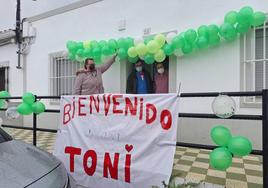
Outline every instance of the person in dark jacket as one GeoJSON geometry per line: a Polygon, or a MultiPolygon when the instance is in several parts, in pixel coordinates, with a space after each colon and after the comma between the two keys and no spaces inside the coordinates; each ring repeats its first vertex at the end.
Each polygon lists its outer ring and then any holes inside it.
{"type": "Polygon", "coordinates": [[[153,88],[153,82],[150,74],[148,71],[144,69],[144,61],[139,59],[135,65],[135,67],[128,77],[126,93],[133,94],[145,94],[154,93],[153,88]]]}

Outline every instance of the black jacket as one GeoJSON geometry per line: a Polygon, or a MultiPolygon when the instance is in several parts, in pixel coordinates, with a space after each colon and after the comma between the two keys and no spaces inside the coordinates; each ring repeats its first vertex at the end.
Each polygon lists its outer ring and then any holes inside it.
{"type": "MultiPolygon", "coordinates": [[[[133,71],[132,71],[130,75],[128,77],[126,91],[126,93],[132,94],[136,94],[137,93],[136,88],[137,81],[136,78],[136,70],[135,70],[133,71]]],[[[148,94],[149,93],[154,93],[153,86],[153,82],[149,72],[145,70],[143,70],[144,74],[144,77],[147,83],[148,94]]]]}

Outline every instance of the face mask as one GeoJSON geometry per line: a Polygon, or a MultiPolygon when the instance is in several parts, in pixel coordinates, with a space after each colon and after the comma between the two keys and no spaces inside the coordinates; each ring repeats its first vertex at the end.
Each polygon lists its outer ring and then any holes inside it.
{"type": "Polygon", "coordinates": [[[90,72],[91,71],[95,70],[95,64],[90,64],[89,67],[90,72]]]}
{"type": "Polygon", "coordinates": [[[164,68],[159,68],[158,71],[159,74],[163,74],[164,72],[164,68]]]}
{"type": "Polygon", "coordinates": [[[142,71],[142,67],[141,66],[137,66],[136,69],[137,72],[141,72],[142,71]]]}

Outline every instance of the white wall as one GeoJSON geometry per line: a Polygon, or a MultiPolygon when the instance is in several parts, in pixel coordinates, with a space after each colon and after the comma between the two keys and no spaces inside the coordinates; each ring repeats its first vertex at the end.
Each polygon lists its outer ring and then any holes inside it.
{"type": "MultiPolygon", "coordinates": [[[[150,27],[153,33],[167,32],[175,29],[181,32],[190,28],[196,28],[203,24],[221,24],[226,13],[231,10],[237,10],[246,5],[252,6],[254,10],[258,10],[268,12],[268,2],[261,0],[204,0],[200,1],[194,0],[145,0],[120,0],[114,1],[107,0],[94,4],[55,16],[33,22],[33,26],[37,29],[37,35],[36,42],[32,45],[30,54],[26,57],[27,65],[27,90],[32,91],[38,95],[49,95],[49,89],[48,76],[49,54],[59,51],[65,50],[65,45],[67,40],[71,40],[82,41],[90,39],[94,39],[98,40],[130,36],[134,37],[143,35],[143,29],[150,27]],[[126,30],[119,32],[117,28],[119,20],[126,19],[126,30]]],[[[178,59],[175,58],[170,62],[177,72],[176,83],[182,82],[182,92],[232,91],[240,91],[240,49],[239,39],[231,43],[224,43],[215,48],[203,50],[178,59]]],[[[106,92],[118,93],[123,84],[120,82],[121,74],[125,74],[120,68],[120,64],[116,64],[103,76],[106,92]]],[[[182,99],[181,108],[181,112],[211,112],[211,103],[212,99],[182,99]]],[[[191,136],[191,129],[196,129],[196,123],[190,123],[182,130],[186,139],[189,138],[196,142],[209,142],[209,138],[198,135],[191,136]]],[[[238,109],[238,113],[257,114],[261,112],[260,109],[246,109],[238,109]]],[[[260,136],[261,126],[256,127],[252,126],[247,129],[251,132],[257,131],[260,136]]],[[[260,147],[260,142],[256,140],[258,147],[260,147]]],[[[236,99],[238,106],[240,101],[236,99]]],[[[204,129],[211,125],[205,125],[204,129]]],[[[179,88],[172,88],[175,91],[179,88]]],[[[235,131],[239,134],[239,129],[235,131]]]]}
{"type": "Polygon", "coordinates": [[[13,96],[21,96],[23,93],[23,71],[22,69],[18,69],[16,68],[18,60],[17,53],[16,54],[17,48],[17,46],[13,44],[8,44],[10,45],[0,46],[0,62],[3,62],[8,61],[9,63],[9,81],[8,85],[10,94],[13,96]]]}

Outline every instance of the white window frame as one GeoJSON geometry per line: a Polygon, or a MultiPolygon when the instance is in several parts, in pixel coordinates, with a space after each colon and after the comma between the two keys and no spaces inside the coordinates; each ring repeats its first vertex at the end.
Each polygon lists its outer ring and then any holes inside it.
{"type": "MultiPolygon", "coordinates": [[[[267,85],[266,81],[267,83],[268,72],[266,71],[268,64],[268,57],[266,54],[267,49],[268,51],[268,46],[266,45],[267,41],[265,36],[268,35],[267,31],[268,29],[268,22],[262,26],[252,28],[249,32],[245,34],[240,37],[240,79],[241,91],[255,91],[256,87],[255,85],[255,81],[256,77],[255,72],[256,63],[263,63],[263,88],[267,85]],[[255,50],[256,38],[256,32],[254,32],[258,29],[263,29],[263,58],[261,59],[256,59],[255,55],[256,49],[255,50]]],[[[261,97],[257,97],[253,96],[254,97],[241,97],[240,100],[240,105],[241,107],[250,108],[261,108],[262,102],[261,97]]],[[[268,89],[268,87],[265,88],[268,89]]],[[[267,14],[266,17],[268,16],[267,14]]]]}
{"type": "MultiPolygon", "coordinates": [[[[49,87],[49,92],[50,96],[59,96],[61,93],[71,95],[73,92],[73,86],[76,75],[75,74],[76,72],[80,67],[81,66],[79,62],[69,60],[68,55],[66,51],[59,51],[61,52],[57,52],[49,54],[49,61],[50,59],[49,66],[49,75],[48,79],[49,87]],[[71,63],[70,67],[66,66],[67,63],[71,63]],[[63,66],[63,70],[59,67],[57,66],[63,66]],[[72,79],[71,83],[68,78],[72,78],[72,79]],[[60,89],[59,87],[63,82],[63,86],[60,86],[60,89]],[[60,91],[63,89],[65,91],[60,91]],[[64,79],[65,80],[60,80],[60,79],[64,79]]],[[[51,105],[59,105],[59,100],[57,99],[51,99],[50,102],[51,105]]]]}

